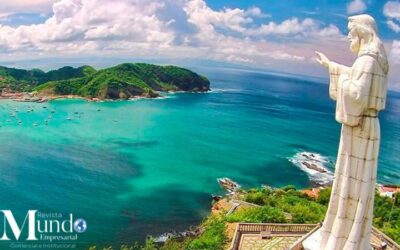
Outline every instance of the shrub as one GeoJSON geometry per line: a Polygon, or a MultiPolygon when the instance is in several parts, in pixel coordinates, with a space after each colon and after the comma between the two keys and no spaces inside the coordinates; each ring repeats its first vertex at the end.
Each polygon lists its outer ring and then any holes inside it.
{"type": "Polygon", "coordinates": [[[187,249],[194,250],[206,250],[213,249],[217,250],[221,249],[222,250],[226,241],[225,230],[225,221],[223,218],[216,216],[211,216],[203,223],[204,231],[201,235],[188,244],[187,249]]]}
{"type": "Polygon", "coordinates": [[[246,194],[245,201],[248,202],[260,205],[264,205],[265,203],[264,198],[265,196],[266,195],[260,192],[254,192],[256,193],[251,193],[247,195],[246,194]]]}
{"type": "Polygon", "coordinates": [[[271,207],[267,206],[262,206],[264,207],[258,207],[244,208],[228,216],[227,217],[227,221],[230,222],[238,222],[259,223],[282,223],[286,222],[285,216],[284,215],[282,211],[276,208],[271,207]]]}
{"type": "Polygon", "coordinates": [[[281,189],[287,192],[287,191],[292,190],[296,191],[296,187],[293,185],[288,185],[281,188],[281,189]]]}
{"type": "Polygon", "coordinates": [[[319,195],[316,201],[321,204],[324,205],[328,205],[329,203],[331,192],[331,188],[327,188],[320,190],[320,191],[319,195]]]}

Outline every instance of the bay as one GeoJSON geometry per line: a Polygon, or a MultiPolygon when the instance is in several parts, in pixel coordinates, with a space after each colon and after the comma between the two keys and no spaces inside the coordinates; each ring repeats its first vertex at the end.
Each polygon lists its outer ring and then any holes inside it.
{"type": "MultiPolygon", "coordinates": [[[[265,184],[277,187],[292,184],[299,188],[310,187],[310,177],[290,161],[298,152],[311,152],[319,154],[333,163],[336,156],[341,126],[334,120],[334,102],[328,98],[328,87],[324,80],[308,79],[304,77],[219,68],[199,68],[195,70],[210,78],[213,91],[206,93],[185,93],[165,94],[165,98],[109,102],[87,102],[83,100],[58,100],[47,103],[21,103],[0,99],[0,208],[10,210],[23,217],[30,208],[44,212],[73,213],[76,218],[84,218],[88,225],[87,231],[79,235],[78,246],[85,247],[91,245],[116,245],[141,241],[149,234],[156,235],[173,230],[185,230],[191,225],[196,225],[210,212],[211,194],[223,194],[216,181],[218,177],[229,177],[246,187],[255,187],[265,184]]],[[[388,98],[387,108],[380,116],[382,133],[378,177],[380,183],[399,183],[400,147],[400,93],[390,92],[388,98]]],[[[10,243],[0,242],[2,249],[10,243]]],[[[327,164],[327,168],[333,171],[333,164],[327,164]]]]}

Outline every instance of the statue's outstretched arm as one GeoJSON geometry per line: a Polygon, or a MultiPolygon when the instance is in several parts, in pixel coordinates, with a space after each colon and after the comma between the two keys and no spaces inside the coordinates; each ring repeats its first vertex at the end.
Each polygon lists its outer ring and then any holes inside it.
{"type": "Polygon", "coordinates": [[[339,76],[343,74],[344,74],[348,75],[351,70],[351,68],[334,62],[328,59],[328,57],[324,54],[320,52],[316,51],[316,57],[317,55],[316,61],[320,64],[325,67],[329,70],[330,79],[329,90],[329,94],[331,98],[331,99],[336,100],[337,98],[337,92],[339,76]]]}
{"type": "Polygon", "coordinates": [[[351,68],[331,61],[328,63],[329,77],[330,75],[329,94],[331,98],[331,99],[336,100],[337,98],[337,92],[339,80],[341,78],[350,76],[351,68]]]}
{"type": "Polygon", "coordinates": [[[317,51],[315,52],[317,56],[316,61],[323,66],[329,69],[331,69],[331,67],[332,67],[336,68],[334,70],[340,73],[347,73],[351,68],[344,65],[339,64],[330,60],[329,59],[326,55],[320,52],[317,51]]]}

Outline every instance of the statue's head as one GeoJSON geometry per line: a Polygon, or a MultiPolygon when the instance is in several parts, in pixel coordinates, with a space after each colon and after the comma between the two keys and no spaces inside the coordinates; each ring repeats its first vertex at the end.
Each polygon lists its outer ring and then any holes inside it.
{"type": "Polygon", "coordinates": [[[361,50],[361,45],[367,46],[371,45],[372,47],[378,38],[377,35],[376,21],[369,15],[363,14],[359,15],[352,16],[348,18],[349,23],[348,24],[348,28],[349,32],[348,37],[351,43],[350,48],[352,52],[357,53],[361,50]]]}
{"type": "Polygon", "coordinates": [[[376,55],[381,66],[385,73],[387,73],[389,69],[386,53],[383,44],[379,38],[378,35],[376,22],[375,22],[374,18],[369,15],[365,14],[358,15],[352,16],[348,18],[348,26],[349,32],[348,37],[351,43],[350,46],[351,51],[357,54],[361,53],[364,54],[372,54],[376,55]]]}

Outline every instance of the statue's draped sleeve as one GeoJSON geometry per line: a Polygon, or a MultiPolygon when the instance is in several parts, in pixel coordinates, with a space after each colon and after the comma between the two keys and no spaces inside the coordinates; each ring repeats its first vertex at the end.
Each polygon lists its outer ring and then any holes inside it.
{"type": "Polygon", "coordinates": [[[329,94],[331,99],[336,100],[337,96],[337,89],[339,77],[342,74],[347,74],[350,72],[351,68],[334,62],[330,62],[329,65],[330,84],[329,87],[329,94]]]}
{"type": "Polygon", "coordinates": [[[374,69],[376,63],[374,58],[370,56],[362,56],[357,59],[351,68],[332,62],[329,64],[330,82],[329,92],[332,99],[336,100],[336,120],[341,123],[350,126],[355,126],[359,125],[362,116],[366,109],[367,109],[371,86],[374,69]]]}

